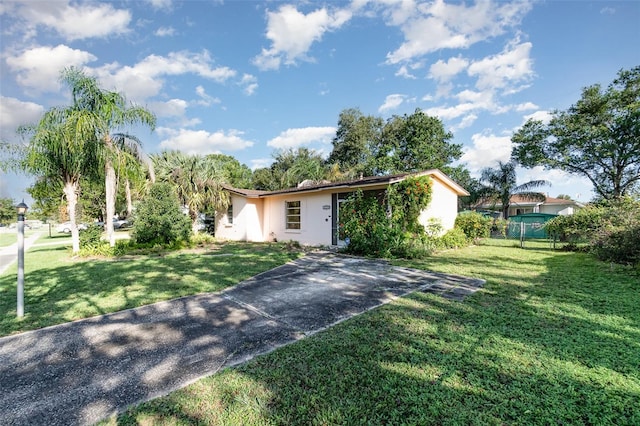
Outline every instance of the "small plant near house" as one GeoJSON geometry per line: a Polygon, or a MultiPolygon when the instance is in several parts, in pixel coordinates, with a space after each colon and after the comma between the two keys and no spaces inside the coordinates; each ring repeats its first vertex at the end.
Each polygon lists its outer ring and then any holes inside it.
{"type": "Polygon", "coordinates": [[[492,225],[492,220],[489,218],[477,212],[466,212],[458,215],[455,221],[455,226],[461,229],[470,240],[476,240],[489,237],[492,225]]]}

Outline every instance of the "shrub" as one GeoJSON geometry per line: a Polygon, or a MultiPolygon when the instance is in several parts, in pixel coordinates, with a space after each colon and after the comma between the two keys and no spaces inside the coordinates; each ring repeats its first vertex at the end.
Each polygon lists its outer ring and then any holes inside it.
{"type": "Polygon", "coordinates": [[[461,229],[468,239],[473,240],[481,238],[486,238],[490,236],[490,234],[492,223],[492,219],[476,212],[466,212],[464,213],[460,213],[456,218],[455,223],[455,227],[461,229]]]}
{"type": "Polygon", "coordinates": [[[141,201],[136,210],[136,215],[131,237],[135,244],[149,244],[170,245],[182,241],[188,242],[191,235],[191,225],[188,217],[182,213],[178,199],[171,185],[167,183],[155,183],[150,189],[148,195],[141,201]]]}
{"type": "Polygon", "coordinates": [[[439,238],[438,243],[438,247],[441,249],[449,249],[460,248],[465,247],[469,245],[469,239],[462,229],[458,227],[453,228],[439,238]]]}
{"type": "Polygon", "coordinates": [[[546,224],[547,232],[570,244],[566,248],[578,248],[577,242],[585,242],[589,251],[601,260],[640,265],[640,201],[627,198],[622,198],[617,200],[604,202],[597,205],[587,207],[570,216],[560,216],[553,219],[546,224]]]}
{"type": "Polygon", "coordinates": [[[603,218],[606,212],[602,207],[594,206],[590,206],[576,211],[573,215],[563,216],[558,216],[547,222],[544,226],[548,234],[564,242],[574,243],[590,241],[603,225],[603,218]]]}
{"type": "Polygon", "coordinates": [[[627,228],[622,228],[614,230],[604,230],[600,232],[593,242],[592,251],[598,258],[602,260],[634,265],[635,264],[640,264],[640,224],[627,228]]]}
{"type": "Polygon", "coordinates": [[[92,225],[86,229],[79,232],[80,247],[84,249],[87,248],[87,249],[95,247],[102,244],[102,240],[101,239],[103,231],[102,226],[92,225]]]}
{"type": "Polygon", "coordinates": [[[432,184],[429,176],[421,176],[415,177],[411,176],[400,182],[393,185],[388,188],[387,199],[392,211],[392,222],[393,226],[404,232],[421,233],[424,229],[418,220],[421,213],[430,203],[432,196],[432,184]]]}
{"type": "Polygon", "coordinates": [[[357,191],[341,209],[343,221],[339,224],[341,231],[350,240],[344,251],[355,254],[372,255],[383,257],[389,257],[395,245],[399,244],[402,240],[401,233],[392,227],[385,210],[376,196],[357,191]]]}

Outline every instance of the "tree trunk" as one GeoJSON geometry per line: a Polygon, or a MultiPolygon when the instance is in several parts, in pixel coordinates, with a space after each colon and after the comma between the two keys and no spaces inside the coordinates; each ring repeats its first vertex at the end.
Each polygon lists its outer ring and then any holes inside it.
{"type": "Polygon", "coordinates": [[[128,180],[127,178],[125,181],[125,189],[127,208],[127,218],[131,218],[133,209],[132,201],[132,197],[129,178],[128,180]]]}
{"type": "Polygon", "coordinates": [[[115,238],[113,220],[115,214],[116,178],[114,168],[110,159],[107,159],[105,169],[105,181],[106,203],[106,218],[105,218],[107,237],[111,247],[115,247],[115,238]]]}
{"type": "Polygon", "coordinates": [[[196,210],[189,210],[189,215],[192,221],[192,231],[193,235],[195,235],[199,232],[198,228],[198,224],[199,212],[196,210]]]}
{"type": "Polygon", "coordinates": [[[79,233],[78,228],[76,222],[76,209],[78,197],[78,191],[77,184],[73,182],[66,182],[63,189],[65,196],[67,200],[67,210],[71,226],[72,247],[72,251],[74,254],[78,253],[80,248],[79,241],[79,233]]]}

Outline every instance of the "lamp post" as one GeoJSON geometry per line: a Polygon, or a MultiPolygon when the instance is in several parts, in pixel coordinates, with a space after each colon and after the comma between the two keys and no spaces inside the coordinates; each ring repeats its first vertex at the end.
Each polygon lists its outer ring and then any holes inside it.
{"type": "Polygon", "coordinates": [[[17,294],[17,317],[24,317],[24,220],[28,207],[23,201],[16,206],[18,223],[17,221],[18,245],[18,257],[17,294]]]}

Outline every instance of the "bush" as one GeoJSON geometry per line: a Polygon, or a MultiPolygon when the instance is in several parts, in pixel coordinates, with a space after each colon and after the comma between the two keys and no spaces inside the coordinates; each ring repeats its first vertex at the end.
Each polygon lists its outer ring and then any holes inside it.
{"type": "Polygon", "coordinates": [[[349,241],[344,251],[354,254],[371,255],[382,257],[390,257],[394,247],[401,243],[403,239],[401,233],[393,228],[384,208],[375,195],[366,195],[361,191],[357,191],[342,208],[344,221],[339,224],[340,230],[349,241]]]}
{"type": "Polygon", "coordinates": [[[492,219],[476,212],[467,212],[457,215],[455,222],[455,227],[461,229],[468,239],[473,240],[489,237],[492,225],[492,219]]]}
{"type": "Polygon", "coordinates": [[[439,238],[438,243],[438,248],[443,249],[452,249],[465,247],[469,245],[469,239],[462,229],[457,227],[453,228],[439,238]]]}
{"type": "Polygon", "coordinates": [[[601,231],[595,239],[592,246],[592,251],[598,258],[602,260],[633,265],[640,264],[640,224],[627,228],[623,228],[610,231],[606,230],[601,231]]]}
{"type": "Polygon", "coordinates": [[[573,215],[563,216],[558,216],[550,220],[544,225],[548,235],[552,236],[563,242],[575,243],[582,242],[586,242],[592,240],[594,236],[603,225],[603,218],[607,212],[604,208],[596,206],[590,206],[576,211],[573,215]]]}
{"type": "Polygon", "coordinates": [[[102,240],[101,239],[103,231],[102,226],[92,225],[86,229],[79,232],[79,237],[80,247],[84,249],[88,249],[96,247],[102,244],[102,240]]]}
{"type": "Polygon", "coordinates": [[[604,202],[582,209],[570,216],[560,216],[553,219],[545,225],[548,232],[563,241],[569,243],[568,248],[580,248],[576,243],[583,242],[587,244],[588,250],[602,260],[630,264],[640,265],[640,201],[627,198],[622,198],[617,200],[604,202]]]}
{"type": "Polygon", "coordinates": [[[149,193],[138,205],[131,237],[135,244],[166,245],[171,245],[181,241],[188,242],[191,235],[191,225],[188,217],[182,213],[178,199],[171,185],[167,183],[156,183],[150,188],[149,193]]]}

